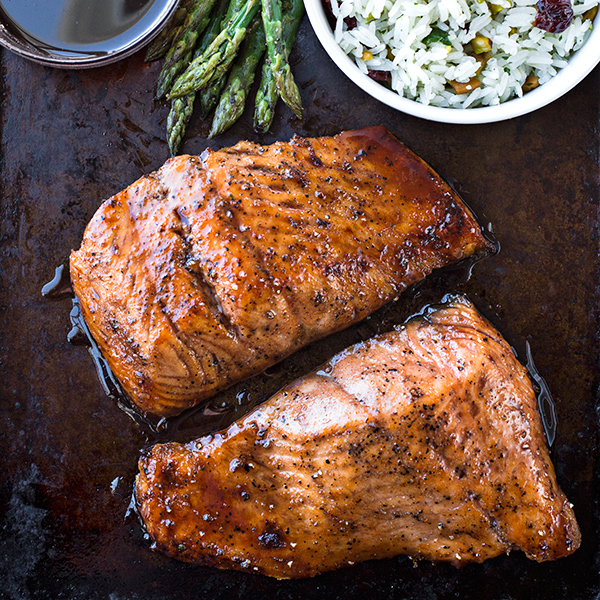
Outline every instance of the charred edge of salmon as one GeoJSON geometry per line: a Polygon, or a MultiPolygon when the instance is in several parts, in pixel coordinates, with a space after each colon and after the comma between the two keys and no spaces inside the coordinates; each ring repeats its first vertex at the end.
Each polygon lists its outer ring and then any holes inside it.
{"type": "MultiPolygon", "coordinates": [[[[333,137],[342,140],[346,138],[365,137],[377,143],[383,147],[388,148],[391,154],[402,154],[407,153],[427,171],[432,179],[436,180],[442,184],[445,192],[455,199],[459,204],[472,218],[477,223],[485,245],[475,251],[473,258],[481,259],[493,254],[497,254],[500,250],[500,244],[491,231],[491,223],[487,230],[481,225],[481,221],[475,212],[455,189],[426,161],[401,141],[385,127],[380,125],[342,132],[333,137]]],[[[301,138],[295,135],[291,140],[303,140],[303,142],[310,142],[310,138],[301,138]]]]}

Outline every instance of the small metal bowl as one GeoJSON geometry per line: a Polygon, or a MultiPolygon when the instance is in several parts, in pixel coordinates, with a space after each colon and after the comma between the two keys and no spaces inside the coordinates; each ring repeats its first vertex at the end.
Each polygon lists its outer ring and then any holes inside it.
{"type": "MultiPolygon", "coordinates": [[[[154,39],[173,14],[180,0],[156,0],[140,18],[130,25],[122,24],[118,34],[106,40],[107,44],[101,44],[91,38],[98,34],[100,24],[97,20],[88,18],[88,29],[91,40],[78,44],[78,49],[62,48],[50,45],[21,29],[4,14],[0,6],[0,45],[12,52],[30,60],[52,67],[72,69],[89,68],[113,63],[134,53],[154,39]],[[105,48],[108,43],[111,48],[105,48]]],[[[61,27],[68,32],[69,27],[81,29],[81,11],[78,12],[78,3],[85,3],[89,0],[70,0],[64,12],[64,17],[61,27]]],[[[110,8],[110,2],[98,5],[102,17],[106,17],[109,11],[104,12],[104,8],[110,8]]],[[[118,6],[118,2],[113,2],[113,8],[118,6]]]]}

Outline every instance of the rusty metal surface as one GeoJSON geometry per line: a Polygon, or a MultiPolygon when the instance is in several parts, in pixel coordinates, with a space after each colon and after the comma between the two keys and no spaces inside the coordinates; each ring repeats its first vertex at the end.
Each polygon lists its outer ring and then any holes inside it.
{"type": "MultiPolygon", "coordinates": [[[[436,124],[409,117],[377,103],[346,79],[328,59],[305,20],[292,57],[307,113],[301,123],[280,106],[271,134],[262,138],[253,133],[249,111],[231,131],[212,142],[212,147],[228,146],[242,138],[270,142],[292,136],[333,134],[344,129],[383,124],[452,182],[484,223],[491,222],[501,252],[475,265],[469,281],[464,268],[437,274],[364,323],[295,354],[281,366],[216,398],[211,415],[193,415],[168,427],[160,438],[187,439],[235,416],[213,410],[223,401],[243,403],[237,413],[321,362],[346,345],[387,328],[447,292],[465,291],[523,356],[528,340],[539,372],[546,378],[557,404],[558,430],[553,455],[559,482],[575,506],[584,540],[574,557],[549,564],[535,564],[517,553],[458,570],[446,565],[417,564],[404,557],[368,563],[306,581],[278,582],[259,576],[217,571],[179,563],[152,552],[134,515],[128,510],[139,451],[157,437],[132,420],[104,395],[86,349],[68,344],[70,300],[50,301],[41,297],[40,288],[80,242],[84,227],[101,201],[162,164],[169,154],[164,139],[167,106],[151,101],[159,65],[144,65],[140,53],[112,66],[81,72],[55,71],[2,52],[0,251],[0,427],[0,598],[21,600],[67,598],[103,599],[274,598],[352,598],[477,599],[598,598],[598,434],[597,419],[599,282],[598,275],[600,68],[563,98],[534,114],[502,123],[469,127],[436,124]]],[[[208,126],[194,116],[184,151],[199,154],[207,145],[208,126]]]]}

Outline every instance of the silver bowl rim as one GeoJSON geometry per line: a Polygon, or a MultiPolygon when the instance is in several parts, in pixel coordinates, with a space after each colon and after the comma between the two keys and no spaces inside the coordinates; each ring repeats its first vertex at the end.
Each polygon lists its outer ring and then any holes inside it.
{"type": "Polygon", "coordinates": [[[125,45],[113,51],[102,55],[81,57],[61,55],[40,49],[27,41],[14,35],[2,20],[0,15],[0,46],[24,58],[46,66],[68,69],[82,69],[102,66],[111,64],[131,55],[150,42],[157,36],[176,10],[180,0],[168,0],[153,27],[125,45]]]}

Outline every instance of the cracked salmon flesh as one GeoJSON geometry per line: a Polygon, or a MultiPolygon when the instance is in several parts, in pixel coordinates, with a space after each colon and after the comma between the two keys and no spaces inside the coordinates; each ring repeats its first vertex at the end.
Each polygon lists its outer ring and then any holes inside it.
{"type": "Polygon", "coordinates": [[[549,454],[532,384],[505,339],[462,297],[432,310],[395,331],[361,343],[337,355],[327,366],[288,386],[226,430],[184,445],[176,443],[154,445],[140,460],[136,488],[137,504],[154,547],[170,556],[205,565],[256,572],[283,579],[307,577],[369,559],[390,557],[401,554],[459,565],[485,560],[516,548],[538,562],[571,555],[580,545],[580,534],[571,505],[558,486],[549,454]]]}
{"type": "Polygon", "coordinates": [[[307,344],[361,320],[437,268],[494,250],[461,200],[433,170],[380,126],[316,139],[297,138],[265,147],[247,142],[197,157],[180,155],[104,203],[87,226],[81,248],[71,254],[71,280],[89,330],[129,398],[144,413],[173,416],[241,380],[258,373],[307,344]]]}

